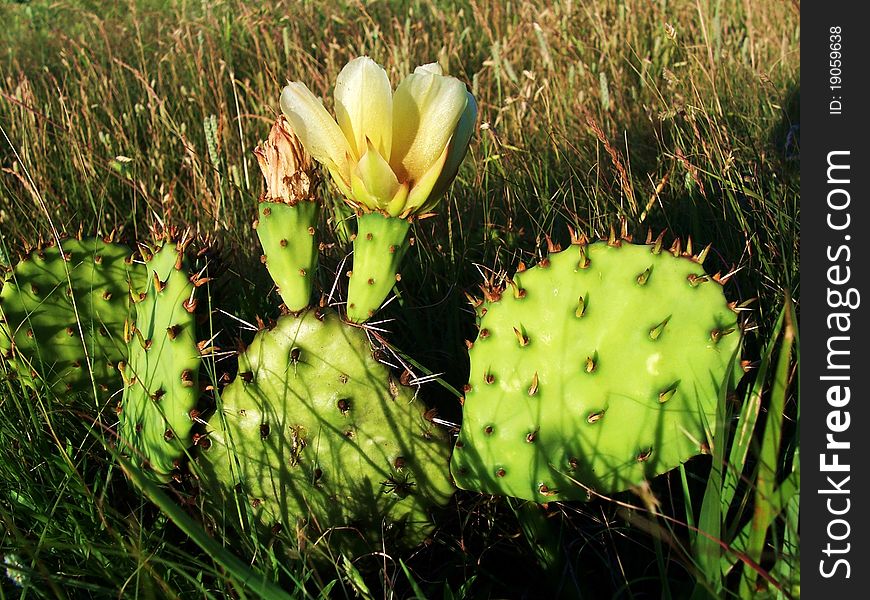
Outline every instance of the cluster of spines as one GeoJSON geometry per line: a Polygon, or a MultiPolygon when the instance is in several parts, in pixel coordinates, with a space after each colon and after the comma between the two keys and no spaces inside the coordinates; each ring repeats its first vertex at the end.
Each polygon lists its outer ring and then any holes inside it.
{"type": "MultiPolygon", "coordinates": [[[[529,268],[524,262],[520,261],[517,266],[514,278],[492,273],[479,287],[482,297],[466,293],[466,297],[477,318],[479,336],[485,338],[489,335],[488,331],[479,327],[480,320],[486,315],[489,305],[499,302],[508,289],[514,298],[518,300],[525,298],[526,292],[521,286],[519,275],[529,268]]],[[[681,238],[675,238],[670,247],[665,246],[664,241],[666,231],[662,231],[654,238],[651,230],[648,230],[644,244],[650,247],[650,251],[654,256],[666,251],[676,258],[681,257],[696,263],[699,267],[703,266],[713,244],[706,245],[700,252],[694,253],[692,237],[688,236],[684,247],[681,238]]],[[[579,234],[569,227],[571,245],[578,247],[577,267],[575,271],[589,268],[591,261],[587,254],[586,249],[591,242],[590,238],[584,234],[579,234]]],[[[610,226],[609,235],[598,239],[611,247],[618,247],[625,243],[633,243],[633,237],[628,231],[626,220],[621,220],[619,234],[613,225],[610,226]]],[[[720,270],[713,275],[689,276],[686,280],[693,288],[711,280],[724,287],[736,271],[733,270],[723,276],[720,270]]],[[[739,303],[735,301],[729,303],[729,308],[737,315],[755,300],[748,300],[739,303]]],[[[636,283],[641,286],[646,284],[652,274],[651,267],[637,274],[636,283]]],[[[549,255],[562,251],[562,246],[547,236],[546,240],[549,255]]],[[[711,337],[714,341],[735,331],[735,329],[711,330],[711,337]]],[[[585,314],[586,300],[580,295],[575,315],[578,319],[585,314]]],[[[549,259],[545,256],[536,266],[540,268],[549,267],[549,259]]],[[[666,321],[650,332],[651,337],[659,335],[666,321]]],[[[525,345],[529,342],[516,331],[520,345],[525,345]]],[[[470,350],[475,343],[467,339],[464,344],[470,350]]]]}

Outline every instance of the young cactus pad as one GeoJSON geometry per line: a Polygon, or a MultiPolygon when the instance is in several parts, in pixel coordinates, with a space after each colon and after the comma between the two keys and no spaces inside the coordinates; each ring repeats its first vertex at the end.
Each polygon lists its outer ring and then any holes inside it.
{"type": "Polygon", "coordinates": [[[223,390],[217,411],[208,422],[210,445],[200,456],[206,500],[219,516],[236,510],[235,493],[253,510],[254,520],[265,530],[282,530],[303,545],[325,548],[355,556],[380,549],[382,541],[388,545],[411,546],[420,542],[434,529],[429,510],[446,503],[454,491],[448,475],[449,445],[446,435],[425,417],[425,409],[409,389],[398,384],[383,365],[375,361],[363,330],[343,323],[336,314],[309,312],[281,317],[273,329],[260,331],[239,359],[239,375],[223,390]]]}
{"type": "Polygon", "coordinates": [[[409,245],[409,235],[410,224],[407,220],[384,216],[378,213],[364,213],[358,217],[358,230],[354,242],[353,270],[350,275],[347,310],[348,319],[355,322],[363,322],[369,319],[382,304],[399,278],[398,271],[400,263],[409,245]]]}
{"type": "Polygon", "coordinates": [[[268,138],[255,149],[255,154],[266,181],[266,189],[260,199],[258,219],[255,226],[264,254],[262,259],[276,285],[284,303],[290,311],[296,312],[308,306],[318,259],[316,232],[320,203],[316,190],[319,180],[313,160],[308,156],[285,117],[279,116],[272,128],[268,138]]]}
{"type": "Polygon", "coordinates": [[[615,240],[590,244],[578,243],[543,260],[537,267],[518,273],[505,291],[490,290],[482,307],[479,334],[470,351],[471,370],[463,407],[463,420],[450,467],[459,488],[513,496],[539,502],[588,498],[587,487],[602,494],[623,490],[673,468],[703,451],[715,424],[721,388],[726,385],[741,338],[735,311],[728,305],[719,282],[704,273],[698,258],[681,254],[676,244],[670,253],[657,244],[640,245],[615,240]]]}
{"type": "Polygon", "coordinates": [[[262,201],[259,205],[259,217],[256,230],[264,252],[263,259],[284,303],[290,311],[296,312],[308,306],[310,299],[318,257],[315,230],[320,206],[314,202],[303,202],[293,205],[276,202],[262,201]]]}
{"type": "Polygon", "coordinates": [[[130,263],[131,250],[125,246],[94,238],[81,240],[68,238],[33,251],[6,275],[0,295],[0,353],[22,380],[31,382],[39,377],[57,394],[82,393],[92,395],[95,386],[98,394],[107,397],[118,380],[115,365],[126,357],[126,346],[123,340],[124,325],[129,310],[128,277],[142,279],[143,271],[130,263]]]}
{"type": "Polygon", "coordinates": [[[128,326],[129,356],[127,363],[119,365],[125,386],[119,409],[121,445],[147,473],[159,481],[167,481],[177,469],[186,449],[190,444],[191,432],[196,414],[195,409],[200,395],[198,375],[201,360],[196,341],[195,318],[195,282],[188,277],[184,257],[185,241],[174,243],[167,241],[154,255],[145,257],[148,276],[144,288],[131,290],[135,305],[135,321],[128,326]]]}

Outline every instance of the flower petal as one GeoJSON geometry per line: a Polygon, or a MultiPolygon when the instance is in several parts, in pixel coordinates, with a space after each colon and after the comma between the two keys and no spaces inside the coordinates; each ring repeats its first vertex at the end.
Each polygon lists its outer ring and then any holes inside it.
{"type": "Polygon", "coordinates": [[[390,156],[392,137],[392,89],[385,70],[368,57],[359,57],[349,62],[342,70],[337,78],[334,93],[337,120],[357,160],[367,151],[366,139],[370,140],[381,156],[390,156]]]}
{"type": "Polygon", "coordinates": [[[362,209],[365,213],[377,208],[378,203],[377,199],[369,193],[364,184],[361,177],[357,173],[355,169],[351,176],[351,193],[346,197],[350,199],[349,203],[355,208],[362,209]]]}
{"type": "Polygon", "coordinates": [[[326,166],[333,180],[339,189],[339,191],[345,198],[350,199],[352,198],[351,187],[351,177],[347,175],[347,182],[345,182],[345,175],[339,172],[335,165],[324,163],[326,166]]]}
{"type": "Polygon", "coordinates": [[[453,181],[466,154],[471,137],[475,129],[478,108],[475,100],[471,92],[467,92],[467,104],[460,118],[455,131],[448,145],[447,151],[448,155],[440,176],[433,188],[429,197],[430,201],[424,209],[428,211],[435,207],[429,203],[436,200],[444,193],[453,181]]]}
{"type": "Polygon", "coordinates": [[[467,103],[465,84],[454,78],[441,76],[429,70],[426,66],[407,76],[399,85],[393,97],[393,144],[390,162],[400,181],[413,183],[424,175],[443,152],[467,103]]]}
{"type": "Polygon", "coordinates": [[[350,170],[349,157],[350,149],[342,130],[326,110],[319,99],[312,94],[305,85],[299,82],[291,82],[283,90],[280,100],[281,109],[290,122],[294,131],[299,138],[307,152],[318,161],[326,165],[334,176],[338,173],[347,188],[350,184],[350,170]]]}
{"type": "Polygon", "coordinates": [[[407,184],[402,183],[398,188],[393,198],[389,203],[386,208],[387,213],[392,217],[396,217],[403,213],[405,209],[407,199],[409,194],[409,190],[407,184]]]}
{"type": "Polygon", "coordinates": [[[439,63],[435,62],[436,63],[430,63],[416,67],[414,73],[431,73],[439,76],[443,75],[443,71],[439,63]]]}
{"type": "Polygon", "coordinates": [[[352,173],[353,189],[356,200],[365,204],[371,209],[384,209],[393,199],[400,186],[399,182],[387,161],[381,155],[369,140],[367,144],[367,150],[352,173]],[[365,193],[358,193],[360,184],[364,187],[365,193]]]}
{"type": "MultiPolygon", "coordinates": [[[[420,208],[430,200],[433,187],[439,179],[448,156],[448,146],[444,150],[441,155],[425,174],[415,182],[409,194],[405,208],[405,216],[412,213],[420,213],[420,208]]],[[[434,204],[437,204],[437,198],[434,198],[434,204]]]]}

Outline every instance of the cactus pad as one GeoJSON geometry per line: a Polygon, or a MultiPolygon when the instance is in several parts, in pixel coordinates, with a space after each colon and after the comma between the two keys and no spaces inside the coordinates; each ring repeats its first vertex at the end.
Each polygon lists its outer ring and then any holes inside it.
{"type": "Polygon", "coordinates": [[[177,469],[186,449],[190,444],[191,432],[197,414],[195,410],[200,395],[198,374],[201,360],[196,341],[194,284],[188,276],[184,256],[186,242],[167,242],[152,256],[146,256],[147,282],[141,290],[131,289],[135,304],[135,320],[128,326],[129,356],[127,363],[119,365],[124,379],[124,392],[119,408],[121,442],[147,473],[160,481],[167,481],[177,469]]]}
{"type": "Polygon", "coordinates": [[[356,322],[365,322],[375,313],[387,297],[398,279],[398,268],[409,245],[408,233],[410,228],[409,220],[386,216],[373,212],[363,214],[358,217],[358,231],[354,241],[353,271],[351,272],[348,292],[347,315],[349,320],[356,322]]]}
{"type": "Polygon", "coordinates": [[[206,499],[220,516],[236,511],[236,500],[251,507],[256,522],[264,529],[280,530],[314,551],[328,547],[354,556],[380,549],[382,541],[389,547],[416,545],[433,529],[429,509],[446,503],[454,491],[448,475],[449,445],[445,434],[425,418],[425,410],[408,389],[393,379],[387,368],[373,359],[368,341],[362,330],[345,324],[334,314],[321,315],[310,310],[300,315],[282,316],[273,329],[261,331],[239,359],[239,376],[222,391],[219,409],[208,422],[210,445],[200,456],[206,499]]]}
{"type": "Polygon", "coordinates": [[[289,310],[296,312],[308,306],[318,259],[315,231],[319,212],[319,204],[315,202],[300,202],[294,205],[278,202],[262,201],[259,205],[259,217],[256,230],[264,252],[263,259],[283,301],[289,310]]]}
{"type": "Polygon", "coordinates": [[[732,360],[741,342],[736,313],[726,301],[720,283],[704,273],[697,257],[681,253],[677,244],[669,253],[660,244],[639,245],[615,240],[590,244],[580,241],[517,275],[505,290],[489,290],[488,301],[479,306],[480,332],[470,351],[471,369],[463,407],[463,422],[450,466],[458,487],[496,494],[505,494],[539,502],[587,498],[587,487],[602,494],[623,490],[671,469],[703,451],[715,424],[721,387],[728,382],[732,360]]]}
{"type": "Polygon", "coordinates": [[[56,394],[84,393],[91,395],[95,386],[99,395],[108,397],[119,380],[114,366],[126,357],[126,346],[123,340],[124,323],[129,311],[128,277],[136,274],[138,268],[130,264],[131,251],[125,246],[94,238],[81,240],[63,239],[59,248],[53,241],[48,247],[33,251],[7,274],[0,296],[0,353],[23,380],[31,382],[38,377],[48,384],[56,394]]]}
{"type": "Polygon", "coordinates": [[[320,205],[320,199],[317,192],[319,177],[313,160],[305,151],[287,119],[280,115],[271,129],[267,140],[260,143],[254,152],[266,182],[266,188],[260,199],[258,220],[255,227],[264,252],[263,260],[285,304],[290,311],[297,312],[308,306],[318,261],[316,231],[320,205]]]}

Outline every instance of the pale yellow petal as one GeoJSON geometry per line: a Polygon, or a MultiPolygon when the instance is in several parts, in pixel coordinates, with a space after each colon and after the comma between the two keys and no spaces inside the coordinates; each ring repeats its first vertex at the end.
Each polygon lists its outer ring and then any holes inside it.
{"type": "Polygon", "coordinates": [[[334,93],[337,120],[357,160],[367,151],[367,138],[381,154],[388,157],[390,153],[392,137],[392,89],[385,70],[368,57],[360,57],[349,62],[342,70],[337,78],[334,93]]]}
{"type": "Polygon", "coordinates": [[[355,206],[364,207],[370,210],[376,209],[378,205],[377,199],[366,189],[365,185],[355,169],[351,175],[351,193],[348,197],[350,198],[355,206]]]}
{"type": "Polygon", "coordinates": [[[397,190],[392,200],[388,204],[386,208],[387,213],[392,217],[396,217],[400,215],[404,212],[406,206],[406,202],[409,194],[409,190],[407,184],[401,184],[397,190]]]}
{"type": "Polygon", "coordinates": [[[280,100],[281,109],[290,122],[294,131],[309,154],[320,162],[326,165],[334,175],[338,173],[346,185],[350,184],[349,146],[342,130],[326,110],[319,99],[312,94],[305,85],[299,82],[292,82],[283,89],[280,100]]]}
{"type": "Polygon", "coordinates": [[[339,192],[346,198],[352,198],[350,175],[346,183],[344,180],[344,175],[339,172],[335,165],[328,163],[324,163],[328,170],[333,180],[339,189],[339,192]]]}
{"type": "Polygon", "coordinates": [[[393,99],[393,145],[390,163],[400,180],[414,182],[428,172],[433,163],[440,157],[453,133],[467,102],[465,84],[454,78],[441,76],[419,67],[417,72],[407,76],[398,86],[393,99]]]}
{"type": "Polygon", "coordinates": [[[384,209],[394,198],[400,186],[399,182],[390,166],[369,141],[367,145],[367,150],[360,160],[352,175],[354,185],[353,190],[355,196],[357,196],[359,183],[363,186],[365,193],[356,198],[357,201],[363,202],[372,209],[384,209]]]}
{"type": "Polygon", "coordinates": [[[439,63],[430,63],[416,67],[414,73],[429,73],[441,76],[443,75],[443,71],[439,63]]]}
{"type": "Polygon", "coordinates": [[[447,147],[447,158],[438,180],[431,191],[430,200],[422,210],[429,210],[435,206],[430,202],[437,200],[447,189],[453,181],[466,154],[471,137],[474,131],[477,118],[477,104],[472,94],[467,91],[467,104],[460,118],[455,131],[447,147]]]}
{"type": "Polygon", "coordinates": [[[405,208],[406,213],[415,213],[420,212],[418,209],[425,204],[427,204],[434,186],[437,182],[443,169],[448,156],[448,146],[443,151],[441,156],[433,163],[425,174],[415,182],[409,193],[405,208]]]}

